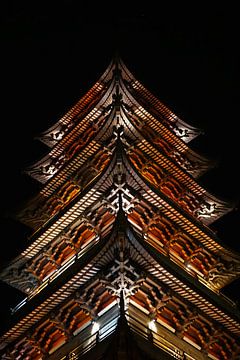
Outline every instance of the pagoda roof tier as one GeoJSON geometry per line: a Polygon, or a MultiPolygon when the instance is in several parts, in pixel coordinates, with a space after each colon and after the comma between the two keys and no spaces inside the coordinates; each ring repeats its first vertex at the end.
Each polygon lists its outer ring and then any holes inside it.
{"type": "Polygon", "coordinates": [[[104,73],[100,76],[98,80],[76,104],[55,124],[52,127],[40,134],[38,138],[43,142],[50,147],[55,146],[65,135],[70,129],[78,123],[101,98],[109,95],[109,84],[120,69],[120,74],[122,79],[131,93],[143,103],[145,108],[147,103],[156,112],[157,116],[161,115],[161,120],[177,134],[181,138],[186,142],[190,141],[201,133],[201,130],[188,124],[182,120],[149,91],[145,86],[138,81],[126,66],[120,57],[116,56],[110,63],[104,73]]]}

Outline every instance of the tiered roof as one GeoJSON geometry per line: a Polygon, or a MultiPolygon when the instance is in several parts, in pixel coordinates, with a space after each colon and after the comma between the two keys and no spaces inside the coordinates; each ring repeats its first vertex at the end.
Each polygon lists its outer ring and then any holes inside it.
{"type": "Polygon", "coordinates": [[[101,77],[65,116],[38,138],[50,147],[48,155],[27,170],[28,174],[43,184],[40,192],[19,215],[19,219],[33,229],[30,245],[2,271],[0,279],[26,293],[26,299],[16,307],[12,326],[0,337],[5,359],[9,356],[19,359],[40,359],[46,356],[51,359],[64,359],[68,356],[80,356],[92,342],[92,336],[98,334],[98,341],[110,335],[116,327],[120,314],[118,304],[122,293],[127,319],[132,332],[144,337],[150,331],[154,345],[174,357],[192,359],[227,359],[230,353],[236,360],[240,353],[240,345],[237,340],[240,334],[240,316],[234,304],[220,294],[220,290],[240,275],[240,256],[222,244],[210,227],[212,223],[232,209],[230,205],[211,194],[198,183],[198,178],[213,165],[189,147],[188,143],[201,133],[198,129],[185,123],[144,87],[130,72],[121,59],[115,58],[101,77]],[[97,318],[101,328],[91,336],[92,324],[97,318]]]}

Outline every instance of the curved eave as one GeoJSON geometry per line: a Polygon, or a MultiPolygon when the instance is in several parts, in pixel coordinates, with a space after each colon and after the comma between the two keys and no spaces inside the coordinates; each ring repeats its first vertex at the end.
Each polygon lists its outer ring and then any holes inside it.
{"type": "MultiPolygon", "coordinates": [[[[181,140],[176,138],[174,134],[170,134],[159,124],[159,132],[157,132],[158,136],[154,140],[139,127],[137,128],[139,133],[145,140],[149,145],[151,147],[155,149],[155,153],[159,152],[164,153],[167,158],[171,159],[172,162],[192,176],[192,177],[197,178],[204,174],[208,170],[214,165],[211,161],[194,152],[191,148],[187,147],[186,144],[181,144],[181,140]],[[164,150],[164,144],[161,148],[161,138],[162,136],[165,142],[165,146],[167,146],[170,148],[164,150]],[[191,166],[191,161],[194,165],[196,162],[196,166],[191,166]],[[159,146],[157,143],[157,139],[159,139],[159,146]]],[[[143,123],[149,117],[139,111],[138,116],[142,119],[143,123]]],[[[135,124],[136,122],[132,114],[127,114],[132,123],[136,126],[135,124]]],[[[156,131],[154,126],[151,131],[156,131]]],[[[150,120],[153,118],[147,120],[151,126],[150,120]]]]}
{"type": "MultiPolygon", "coordinates": [[[[208,225],[212,223],[220,217],[233,209],[229,204],[218,199],[209,193],[198,184],[195,179],[191,177],[188,173],[168,159],[164,155],[160,153],[149,143],[144,141],[144,140],[136,145],[141,151],[146,151],[148,157],[149,155],[152,162],[166,170],[174,177],[185,187],[191,191],[194,194],[202,197],[202,202],[210,205],[210,209],[206,208],[205,213],[203,208],[202,212],[202,216],[199,216],[200,220],[204,225],[208,225]],[[214,208],[211,212],[211,205],[214,208]],[[215,207],[217,209],[214,211],[215,207]]],[[[180,207],[180,211],[184,211],[180,204],[177,203],[177,201],[166,195],[161,192],[159,188],[158,188],[139,172],[137,168],[132,164],[131,157],[131,153],[130,155],[126,155],[133,168],[141,178],[145,181],[154,189],[162,194],[166,199],[168,198],[170,202],[178,208],[180,207]]],[[[196,221],[196,217],[188,211],[187,216],[191,217],[192,221],[196,221]]]]}
{"type": "MultiPolygon", "coordinates": [[[[114,82],[112,81],[109,85],[104,94],[97,100],[92,109],[89,109],[88,113],[84,115],[82,119],[77,122],[74,127],[67,133],[64,136],[52,149],[46,156],[25,170],[26,173],[38,181],[44,183],[48,182],[54,176],[56,177],[62,167],[68,162],[71,155],[69,151],[75,142],[77,147],[78,145],[79,138],[82,139],[86,135],[86,131],[90,133],[86,138],[89,144],[88,137],[94,142],[94,138],[99,131],[99,123],[106,122],[108,118],[109,109],[108,108],[112,100],[111,96],[114,89],[114,82]]],[[[81,146],[82,148],[87,146],[87,143],[81,146]]]]}
{"type": "Polygon", "coordinates": [[[192,150],[183,140],[181,137],[177,136],[177,134],[162,121],[161,116],[159,119],[140,104],[138,97],[134,96],[129,90],[126,85],[121,78],[120,80],[120,84],[123,96],[123,104],[122,108],[126,115],[131,121],[133,125],[144,138],[148,138],[154,145],[156,139],[151,138],[157,136],[158,134],[160,142],[162,137],[162,140],[166,143],[169,150],[172,154],[176,153],[176,158],[178,152],[181,158],[181,154],[191,161],[198,163],[199,168],[192,171],[189,171],[192,176],[199,177],[215,164],[213,163],[206,158],[192,150]],[[150,133],[147,128],[147,126],[151,131],[150,133]]]}
{"type": "MultiPolygon", "coordinates": [[[[234,209],[234,205],[222,200],[217,198],[212,194],[211,194],[197,183],[196,180],[176,163],[175,163],[165,155],[161,153],[151,144],[148,141],[144,140],[136,145],[136,148],[146,153],[144,154],[149,157],[153,163],[165,170],[166,170],[169,175],[178,182],[181,188],[188,193],[188,192],[197,198],[201,198],[201,204],[199,210],[196,208],[198,215],[199,219],[206,225],[210,225],[219,218],[223,216],[234,209]]],[[[178,203],[178,199],[171,199],[178,203]]],[[[181,207],[181,204],[179,199],[179,203],[181,207]]],[[[131,154],[129,156],[131,159],[131,154]]],[[[170,180],[171,183],[171,177],[170,180]]]]}
{"type": "Polygon", "coordinates": [[[95,102],[96,104],[96,99],[99,100],[105,90],[106,85],[111,78],[112,72],[114,65],[112,60],[109,65],[105,71],[98,80],[83,97],[81,97],[79,101],[57,122],[51,127],[47,130],[41,133],[38,137],[38,139],[45,143],[48,146],[52,148],[54,146],[61,140],[72,127],[77,118],[83,116],[80,114],[84,113],[86,108],[92,107],[95,102]]]}
{"type": "Polygon", "coordinates": [[[144,101],[150,104],[156,109],[160,116],[162,116],[168,124],[173,130],[177,136],[181,137],[184,142],[189,142],[196,137],[202,132],[201,130],[188,124],[175,115],[171,110],[160,101],[148,90],[139,82],[129,70],[121,59],[119,61],[119,66],[123,73],[123,78],[127,81],[129,90],[133,93],[132,94],[140,99],[142,98],[144,101]],[[187,136],[183,136],[186,131],[187,131],[187,136]]]}

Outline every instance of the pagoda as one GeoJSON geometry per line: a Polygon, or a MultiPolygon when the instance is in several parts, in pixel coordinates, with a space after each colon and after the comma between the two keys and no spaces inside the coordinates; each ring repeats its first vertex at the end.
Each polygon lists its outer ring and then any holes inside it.
{"type": "Polygon", "coordinates": [[[1,359],[27,360],[114,359],[181,359],[194,360],[211,359],[215,360],[240,359],[240,313],[236,304],[224,295],[221,290],[240,276],[240,255],[221,242],[217,235],[211,228],[211,224],[234,208],[229,203],[217,198],[201,186],[198,180],[212,165],[211,161],[190,148],[189,143],[201,133],[199,129],[186,123],[175,114],[134,77],[120,57],[115,56],[99,79],[79,101],[58,121],[50,128],[39,135],[39,139],[50,148],[47,155],[25,170],[29,175],[41,183],[41,189],[18,214],[18,220],[32,229],[28,247],[24,250],[0,272],[1,280],[24,293],[24,299],[12,309],[12,315],[0,338],[1,359]]]}

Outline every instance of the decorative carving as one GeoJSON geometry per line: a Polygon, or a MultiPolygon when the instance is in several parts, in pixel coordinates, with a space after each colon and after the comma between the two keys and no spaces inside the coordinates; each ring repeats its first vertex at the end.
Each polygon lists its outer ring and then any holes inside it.
{"type": "Polygon", "coordinates": [[[72,128],[73,124],[73,123],[64,124],[59,122],[57,127],[52,130],[49,131],[44,133],[39,137],[41,141],[45,143],[50,146],[52,146],[54,145],[61,140],[68,131],[72,128]]]}
{"type": "Polygon", "coordinates": [[[201,206],[202,199],[198,196],[186,190],[184,192],[180,194],[177,200],[180,205],[187,211],[192,214],[194,214],[199,208],[199,206],[201,206]]]}
{"type": "Polygon", "coordinates": [[[228,282],[229,278],[233,278],[240,275],[240,267],[239,263],[233,261],[229,262],[225,262],[225,261],[219,258],[218,258],[213,267],[211,267],[206,278],[207,281],[215,287],[220,288],[222,287],[228,282]]]}
{"type": "Polygon", "coordinates": [[[41,183],[45,183],[48,180],[62,167],[66,160],[66,157],[64,153],[57,157],[57,158],[49,156],[45,161],[43,161],[39,164],[32,166],[29,170],[25,171],[34,178],[41,182],[41,183]]]}
{"type": "Polygon", "coordinates": [[[174,129],[174,131],[176,135],[180,138],[188,138],[190,135],[189,130],[185,128],[183,128],[177,127],[175,124],[174,129]]]}
{"type": "Polygon", "coordinates": [[[204,164],[199,161],[191,159],[188,153],[182,153],[178,151],[174,150],[171,153],[171,157],[184,169],[188,172],[191,173],[192,173],[197,170],[202,170],[207,168],[204,164]]]}
{"type": "Polygon", "coordinates": [[[217,205],[214,203],[209,203],[205,202],[200,205],[199,209],[197,209],[196,214],[199,218],[208,218],[214,215],[215,215],[216,207],[217,205]]]}
{"type": "Polygon", "coordinates": [[[53,312],[51,313],[49,319],[52,324],[63,333],[66,338],[66,339],[70,339],[72,337],[72,333],[66,323],[61,317],[62,310],[61,312],[57,314],[53,312]]]}
{"type": "Polygon", "coordinates": [[[41,227],[43,223],[45,223],[49,218],[48,214],[43,212],[42,208],[44,205],[44,200],[46,200],[39,196],[38,196],[22,211],[21,212],[18,216],[19,220],[25,224],[32,227],[32,228],[36,229],[41,227]]]}
{"type": "Polygon", "coordinates": [[[30,292],[40,284],[40,280],[38,276],[33,272],[28,270],[26,264],[22,269],[20,268],[14,267],[14,266],[10,268],[6,274],[3,274],[3,280],[22,291],[28,293],[30,292]]]}

